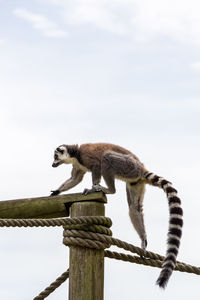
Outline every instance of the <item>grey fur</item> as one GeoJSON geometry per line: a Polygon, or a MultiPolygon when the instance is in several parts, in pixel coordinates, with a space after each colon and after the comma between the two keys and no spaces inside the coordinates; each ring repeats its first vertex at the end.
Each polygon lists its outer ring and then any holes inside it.
{"type": "Polygon", "coordinates": [[[145,190],[145,184],[141,181],[136,184],[137,185],[132,186],[128,183],[126,184],[126,188],[127,198],[129,206],[129,215],[132,223],[141,240],[141,247],[144,251],[145,250],[147,245],[147,239],[145,227],[144,223],[143,208],[143,201],[145,190]]]}

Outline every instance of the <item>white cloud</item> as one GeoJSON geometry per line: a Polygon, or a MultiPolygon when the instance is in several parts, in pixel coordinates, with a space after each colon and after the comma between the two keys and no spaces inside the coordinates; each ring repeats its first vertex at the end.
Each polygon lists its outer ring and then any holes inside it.
{"type": "MultiPolygon", "coordinates": [[[[120,22],[120,16],[113,10],[107,5],[107,1],[92,1],[89,0],[85,1],[75,1],[73,5],[71,5],[71,9],[68,9],[67,4],[66,6],[65,15],[68,21],[72,24],[86,24],[93,25],[98,28],[109,31],[114,33],[123,34],[127,32],[127,27],[125,22],[120,22]]],[[[118,7],[115,3],[114,9],[116,5],[117,9],[118,7]]]]}
{"type": "Polygon", "coordinates": [[[181,42],[200,43],[200,17],[199,19],[200,2],[196,0],[170,0],[166,1],[154,0],[151,1],[147,0],[94,0],[71,0],[67,1],[61,0],[45,0],[48,2],[61,8],[62,13],[65,17],[68,23],[81,25],[86,24],[92,25],[100,29],[120,34],[129,34],[138,40],[147,41],[161,36],[168,37],[181,42]]]}
{"type": "Polygon", "coordinates": [[[164,1],[154,0],[150,1],[147,0],[143,1],[137,1],[137,12],[136,16],[132,19],[133,25],[137,28],[140,34],[146,37],[157,36],[163,35],[180,41],[195,42],[200,43],[200,22],[199,15],[200,3],[195,0],[188,1],[184,0],[172,0],[164,1]]]}
{"type": "Polygon", "coordinates": [[[50,21],[44,16],[39,14],[35,14],[28,11],[28,10],[21,8],[17,8],[19,9],[15,9],[13,13],[18,17],[23,19],[29,22],[33,27],[34,28],[42,32],[43,35],[48,37],[61,38],[66,38],[68,35],[66,31],[62,30],[59,29],[57,24],[54,22],[50,21]]]}

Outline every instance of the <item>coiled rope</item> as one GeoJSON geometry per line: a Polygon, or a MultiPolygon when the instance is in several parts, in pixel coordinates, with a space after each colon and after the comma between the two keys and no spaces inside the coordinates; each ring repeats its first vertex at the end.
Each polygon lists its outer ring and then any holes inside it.
{"type": "MultiPolygon", "coordinates": [[[[112,237],[112,231],[109,229],[113,223],[109,218],[101,216],[89,216],[85,217],[64,218],[48,219],[0,219],[0,227],[36,227],[63,226],[64,230],[63,235],[63,243],[67,246],[74,246],[101,249],[105,249],[111,246],[115,246],[131,252],[138,255],[133,255],[104,250],[105,257],[116,259],[138,264],[154,267],[161,268],[164,257],[158,254],[149,251],[145,251],[140,248],[128,243],[112,237]]],[[[32,300],[43,300],[48,296],[69,277],[69,270],[67,270],[48,287],[36,297],[32,300]]],[[[200,276],[200,268],[177,261],[175,270],[182,272],[192,273],[200,276]]]]}

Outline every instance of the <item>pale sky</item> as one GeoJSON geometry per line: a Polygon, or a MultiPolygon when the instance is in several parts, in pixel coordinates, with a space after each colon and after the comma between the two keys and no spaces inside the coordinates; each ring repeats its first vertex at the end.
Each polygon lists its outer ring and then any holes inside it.
{"type": "MultiPolygon", "coordinates": [[[[0,120],[1,146],[0,151],[1,183],[0,200],[42,196],[46,196],[70,176],[71,166],[62,166],[56,169],[51,168],[54,149],[61,144],[78,144],[90,142],[108,142],[118,144],[134,152],[149,170],[173,182],[183,203],[184,215],[184,231],[178,259],[198,266],[200,246],[198,230],[200,226],[199,216],[200,204],[199,200],[200,104],[200,2],[193,0],[188,1],[128,0],[38,0],[22,1],[0,0],[0,120]]],[[[0,300],[30,300],[68,268],[68,250],[62,243],[62,228],[9,229],[1,228],[0,249],[1,249],[0,300]]],[[[105,300],[128,299],[161,299],[168,300],[178,296],[181,300],[199,299],[199,283],[200,277],[190,274],[174,272],[165,291],[161,292],[155,283],[160,271],[159,269],[105,259],[105,300]]],[[[157,188],[147,186],[144,202],[145,221],[148,239],[148,250],[165,255],[168,221],[168,210],[166,197],[163,191],[157,188]]],[[[116,195],[109,196],[105,214],[113,220],[113,236],[139,246],[140,241],[129,220],[124,183],[116,182],[116,195]]],[[[64,283],[48,300],[65,299],[68,292],[68,284],[64,283]]],[[[80,185],[69,192],[82,192],[84,188],[92,186],[89,173],[80,185]]]]}

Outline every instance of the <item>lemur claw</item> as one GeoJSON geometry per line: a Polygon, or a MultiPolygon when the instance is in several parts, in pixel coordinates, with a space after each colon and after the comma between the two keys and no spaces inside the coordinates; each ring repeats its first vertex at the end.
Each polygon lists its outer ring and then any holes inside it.
{"type": "Polygon", "coordinates": [[[82,193],[83,195],[87,195],[91,190],[90,189],[86,189],[86,187],[82,193]]]}
{"type": "Polygon", "coordinates": [[[55,196],[59,194],[60,194],[59,190],[54,190],[53,192],[52,190],[50,196],[55,196]]]}
{"type": "Polygon", "coordinates": [[[85,195],[89,195],[88,194],[96,192],[93,188],[91,189],[84,189],[83,193],[81,194],[85,195]]]}

